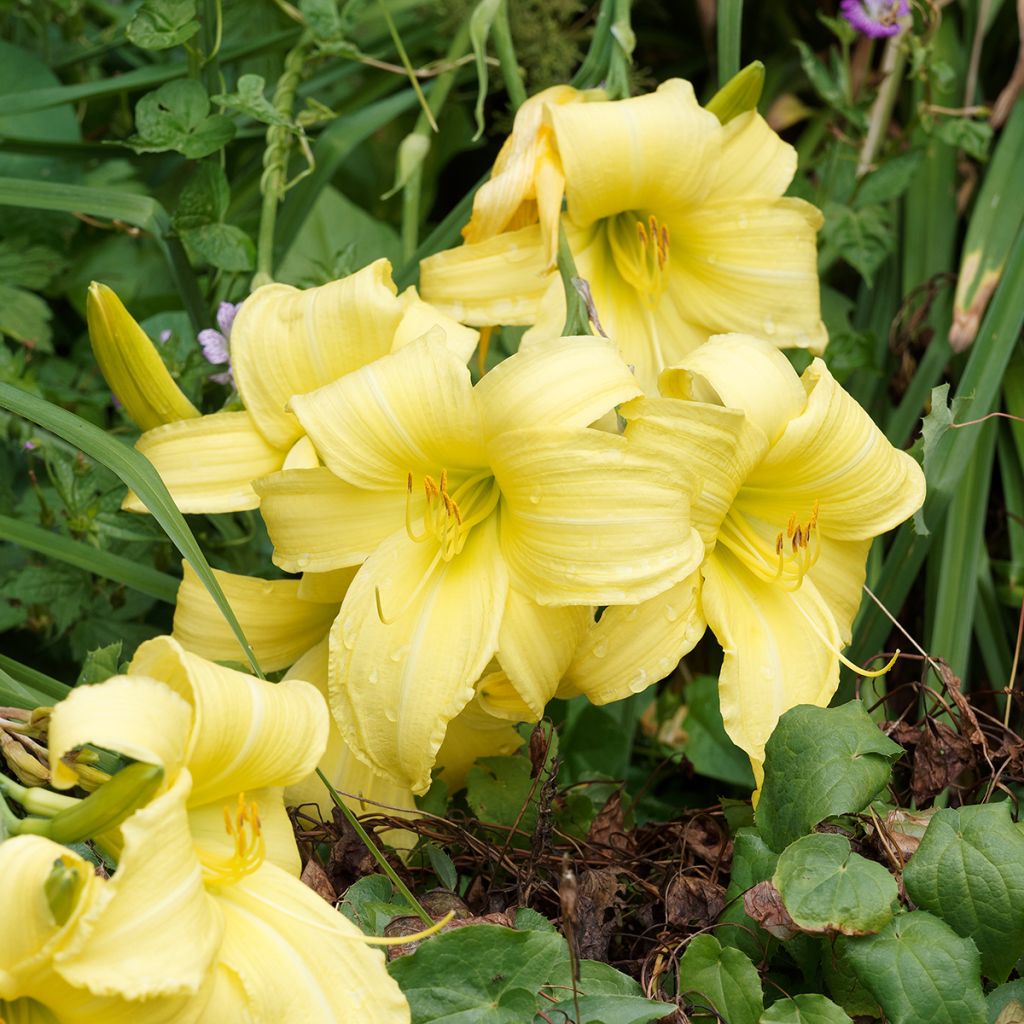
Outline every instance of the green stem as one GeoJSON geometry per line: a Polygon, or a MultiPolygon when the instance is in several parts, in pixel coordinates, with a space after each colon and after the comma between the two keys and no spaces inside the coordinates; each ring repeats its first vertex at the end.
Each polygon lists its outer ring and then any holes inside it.
{"type": "Polygon", "coordinates": [[[579,278],[563,223],[560,219],[558,240],[557,263],[563,286],[566,303],[566,318],[562,334],[568,337],[591,334],[586,304],[577,287],[579,278]]]}
{"type": "Polygon", "coordinates": [[[870,171],[874,163],[880,145],[889,125],[902,78],[902,71],[906,56],[901,34],[892,37],[887,41],[881,68],[884,77],[870,111],[868,129],[858,157],[856,172],[857,178],[861,178],[870,171]]]}
{"type": "Polygon", "coordinates": [[[433,131],[437,132],[438,128],[432,112],[424,96],[414,69],[386,4],[386,0],[378,0],[379,5],[386,22],[390,34],[402,64],[408,75],[410,83],[418,98],[423,111],[433,131]]]}
{"type": "Polygon", "coordinates": [[[404,897],[415,914],[429,927],[435,923],[395,871],[381,851],[367,833],[356,816],[344,802],[322,771],[318,768],[316,773],[327,789],[333,801],[343,814],[395,888],[404,897]]]}
{"type": "Polygon", "coordinates": [[[41,787],[24,787],[5,776],[0,775],[0,794],[17,802],[30,814],[52,817],[62,811],[79,803],[80,799],[56,793],[41,787]]]}
{"type": "MultiPolygon", "coordinates": [[[[291,125],[272,125],[267,128],[264,168],[261,184],[263,198],[257,243],[257,267],[252,284],[253,289],[273,281],[274,241],[277,212],[286,187],[288,163],[294,135],[291,125]]],[[[312,38],[310,34],[304,33],[294,48],[286,55],[282,74],[277,83],[273,101],[275,111],[291,122],[296,93],[312,38]]]]}
{"type": "Polygon", "coordinates": [[[527,95],[517,60],[511,33],[508,12],[507,0],[501,0],[492,25],[492,31],[496,53],[498,57],[506,90],[514,112],[527,100],[527,95]]]}
{"type": "Polygon", "coordinates": [[[629,74],[635,42],[635,36],[632,29],[630,16],[631,0],[615,0],[613,21],[610,28],[611,41],[606,90],[611,99],[624,99],[630,96],[629,74]]]}

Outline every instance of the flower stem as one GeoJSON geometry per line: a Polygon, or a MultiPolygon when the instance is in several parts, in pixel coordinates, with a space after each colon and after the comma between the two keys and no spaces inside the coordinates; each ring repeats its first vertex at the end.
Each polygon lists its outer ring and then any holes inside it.
{"type": "Polygon", "coordinates": [[[586,304],[577,285],[580,281],[564,227],[564,222],[560,219],[559,224],[557,263],[564,290],[566,305],[566,318],[562,334],[569,337],[590,334],[590,325],[586,304]]]}
{"type": "Polygon", "coordinates": [[[868,130],[859,155],[856,171],[857,179],[861,178],[872,169],[879,147],[889,125],[902,77],[902,71],[906,56],[901,33],[889,38],[883,55],[882,66],[883,80],[870,110],[868,130]]]}
{"type": "Polygon", "coordinates": [[[492,27],[494,43],[506,89],[513,111],[517,110],[526,101],[527,96],[514,48],[509,21],[507,0],[502,0],[498,7],[492,27]]]}
{"type": "Polygon", "coordinates": [[[367,833],[352,810],[345,804],[333,786],[319,767],[315,772],[327,789],[333,801],[343,814],[395,888],[405,899],[415,914],[430,927],[434,922],[399,876],[376,844],[367,833]]]}

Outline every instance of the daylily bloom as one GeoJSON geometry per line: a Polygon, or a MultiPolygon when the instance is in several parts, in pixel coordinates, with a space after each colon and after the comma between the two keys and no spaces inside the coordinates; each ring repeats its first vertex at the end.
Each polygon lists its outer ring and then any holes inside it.
{"type": "MultiPolygon", "coordinates": [[[[149,340],[109,289],[97,284],[90,289],[89,323],[94,350],[108,384],[124,400],[126,411],[145,430],[136,447],[153,463],[182,512],[229,512],[256,508],[259,502],[250,482],[283,467],[314,467],[317,460],[296,419],[284,409],[290,395],[311,391],[429,332],[434,332],[465,361],[476,346],[477,334],[422,302],[412,287],[397,296],[388,260],[381,259],[352,275],[317,288],[302,290],[281,283],[263,286],[246,299],[229,325],[224,314],[222,326],[229,327],[231,370],[245,409],[200,416],[178,389],[149,340]]],[[[123,505],[131,511],[146,511],[139,499],[130,492],[123,505]]]]}
{"type": "Polygon", "coordinates": [[[327,739],[328,718],[322,699],[313,687],[298,679],[272,684],[214,664],[186,651],[170,637],[159,637],[140,646],[126,675],[75,690],[54,709],[48,738],[54,785],[73,785],[77,776],[63,758],[88,742],[165,769],[165,788],[121,825],[123,844],[105,905],[98,900],[86,914],[94,928],[77,939],[83,961],[70,980],[102,992],[105,984],[120,992],[128,978],[153,988],[155,978],[181,978],[189,965],[202,1021],[307,1022],[313,1020],[362,1020],[384,1024],[409,1024],[408,1004],[386,972],[381,954],[366,947],[358,930],[298,880],[299,855],[281,797],[282,788],[308,775],[319,761],[327,739]]]}
{"type": "Polygon", "coordinates": [[[659,463],[618,436],[586,426],[640,391],[610,342],[595,338],[559,338],[510,357],[473,387],[464,362],[429,336],[317,390],[290,398],[289,412],[311,440],[324,466],[275,473],[255,483],[278,565],[288,571],[323,572],[361,564],[344,598],[330,638],[330,695],[335,718],[350,749],[376,771],[419,793],[425,790],[448,724],[474,698],[476,682],[494,655],[511,680],[526,717],[539,717],[558,684],[589,617],[588,605],[637,602],[652,597],[693,570],[703,549],[689,523],[685,487],[659,463]]]}
{"type": "Polygon", "coordinates": [[[691,514],[708,550],[699,572],[637,608],[608,608],[593,627],[568,672],[566,684],[601,704],[640,690],[668,674],[709,625],[725,651],[720,678],[720,703],[727,734],[749,755],[760,786],[765,743],[782,712],[800,703],[825,706],[838,685],[840,663],[860,601],[867,556],[873,538],[908,518],[924,502],[925,478],[915,459],[891,446],[864,410],[836,382],[819,358],[798,377],[785,357],[764,339],[728,334],[714,338],[660,378],[664,399],[641,399],[620,409],[628,421],[626,436],[697,479],[691,514]]]}
{"type": "Polygon", "coordinates": [[[827,340],[820,318],[815,239],[822,215],[801,199],[781,198],[796,170],[796,153],[752,110],[723,123],[698,105],[690,83],[676,79],[663,83],[655,93],[620,101],[594,100],[592,94],[545,91],[522,106],[491,181],[478,194],[464,246],[432,256],[420,266],[423,297],[456,318],[473,325],[533,325],[523,338],[524,346],[560,334],[566,313],[560,276],[551,272],[559,209],[564,192],[566,236],[579,273],[589,283],[603,330],[617,343],[648,394],[655,394],[658,371],[677,362],[715,333],[739,329],[765,336],[780,347],[798,346],[821,352],[827,340]]]}
{"type": "Polygon", "coordinates": [[[902,30],[901,19],[908,18],[910,11],[908,0],[841,0],[840,9],[843,16],[854,28],[871,38],[882,38],[896,35],[902,30]]]}

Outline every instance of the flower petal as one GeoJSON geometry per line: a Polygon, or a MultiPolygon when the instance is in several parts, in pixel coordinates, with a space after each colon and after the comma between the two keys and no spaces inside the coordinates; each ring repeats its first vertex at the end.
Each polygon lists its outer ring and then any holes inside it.
{"type": "Polygon", "coordinates": [[[925,493],[925,478],[919,465],[910,455],[893,447],[859,404],[834,380],[822,360],[815,360],[801,378],[807,393],[806,410],[788,424],[782,436],[748,480],[740,497],[747,503],[756,502],[758,516],[785,509],[785,517],[797,508],[819,503],[818,525],[824,536],[850,540],[863,539],[879,535],[902,522],[921,506],[925,493]]]}
{"type": "Polygon", "coordinates": [[[193,724],[186,761],[195,781],[191,802],[195,806],[247,791],[270,786],[285,786],[308,775],[317,765],[326,743],[328,720],[323,700],[313,687],[296,680],[275,684],[226,668],[190,653],[170,637],[158,637],[139,646],[129,672],[147,674],[163,680],[193,707],[193,724]]]}
{"type": "Polygon", "coordinates": [[[476,385],[475,392],[486,436],[491,437],[523,427],[542,426],[583,428],[597,420],[615,406],[640,394],[640,388],[613,344],[605,339],[589,337],[564,337],[536,343],[510,357],[488,372],[476,385]]]}
{"type": "Polygon", "coordinates": [[[852,640],[852,624],[862,601],[868,553],[873,542],[869,539],[848,541],[827,537],[822,539],[819,558],[807,574],[831,611],[836,621],[841,647],[847,646],[852,640]]]}
{"type": "Polygon", "coordinates": [[[803,200],[792,198],[769,199],[751,198],[708,203],[676,216],[671,225],[673,244],[671,255],[672,285],[685,296],[687,317],[711,334],[732,330],[768,337],[779,347],[797,346],[821,352],[828,338],[821,322],[815,234],[823,221],[819,210],[803,200]]]}
{"type": "Polygon", "coordinates": [[[661,84],[655,93],[624,100],[577,104],[548,108],[565,174],[568,215],[578,227],[624,211],[652,211],[661,221],[669,210],[697,203],[707,194],[716,176],[722,129],[716,117],[699,106],[689,83],[675,78],[661,84]]]}
{"type": "Polygon", "coordinates": [[[496,324],[526,325],[534,322],[538,302],[553,278],[547,268],[547,261],[539,225],[534,225],[497,235],[489,240],[444,251],[422,261],[420,265],[420,292],[424,299],[463,323],[481,326],[496,324]]]}
{"type": "Polygon", "coordinates": [[[273,562],[289,572],[311,571],[317,573],[336,570],[359,564],[389,535],[404,528],[405,512],[404,489],[370,490],[350,485],[324,466],[311,469],[281,471],[257,481],[254,486],[261,499],[261,513],[274,547],[273,562]]]}
{"type": "MultiPolygon", "coordinates": [[[[311,603],[299,597],[300,580],[265,580],[214,570],[214,574],[252,645],[263,671],[272,672],[288,666],[327,634],[340,604],[311,603]]],[[[188,650],[212,661],[245,661],[245,655],[236,637],[202,583],[187,562],[183,562],[183,576],[175,605],[173,636],[188,650]]]]}
{"type": "Polygon", "coordinates": [[[793,178],[797,167],[797,154],[795,149],[781,138],[755,110],[750,110],[731,119],[723,128],[721,160],[715,180],[706,201],[711,202],[727,199],[750,197],[776,198],[783,195],[793,178]]]}
{"type": "Polygon", "coordinates": [[[341,569],[318,572],[304,572],[301,578],[298,593],[299,598],[304,601],[335,605],[340,605],[358,569],[358,566],[349,566],[341,569]]]}
{"type": "Polygon", "coordinates": [[[699,601],[700,587],[699,573],[695,572],[655,597],[634,606],[613,606],[606,608],[580,645],[565,675],[565,683],[597,704],[605,704],[637,693],[671,673],[684,655],[690,652],[703,635],[706,627],[699,601]]]}
{"type": "Polygon", "coordinates": [[[702,559],[703,543],[690,527],[686,483],[678,481],[658,460],[631,446],[624,438],[595,430],[533,429],[509,432],[491,442],[491,462],[502,493],[501,542],[518,590],[540,604],[632,604],[651,597],[693,571],[702,559]]]}
{"type": "Polygon", "coordinates": [[[403,310],[402,318],[395,332],[392,350],[396,351],[426,334],[439,329],[443,332],[445,346],[462,362],[467,362],[475,349],[480,336],[477,331],[463,325],[420,298],[414,287],[408,287],[398,298],[403,310]]]}
{"type": "Polygon", "coordinates": [[[78,784],[78,774],[63,760],[64,755],[88,743],[118,752],[136,760],[163,766],[170,776],[184,763],[192,716],[190,706],[161,681],[137,672],[129,676],[115,676],[99,684],[76,687],[54,709],[49,722],[48,743],[52,781],[56,788],[64,789],[78,784]]]}
{"type": "MultiPolygon", "coordinates": [[[[286,452],[269,445],[255,428],[252,420],[247,412],[224,412],[168,424],[148,431],[139,438],[135,448],[154,465],[179,509],[185,513],[239,511],[256,508],[260,502],[252,486],[252,481],[281,468],[286,452]]],[[[128,511],[145,512],[147,507],[130,491],[122,505],[128,511]]]]}
{"type": "Polygon", "coordinates": [[[103,376],[131,419],[144,431],[169,423],[199,416],[199,412],[179,388],[163,362],[153,343],[126,309],[112,289],[98,282],[89,285],[86,306],[88,328],[93,351],[103,376]]]}
{"type": "Polygon", "coordinates": [[[498,639],[497,660],[529,711],[522,720],[537,720],[542,716],[547,702],[554,696],[563,675],[592,618],[590,608],[586,606],[553,607],[540,605],[511,587],[509,591],[498,639]]]}
{"type": "Polygon", "coordinates": [[[202,872],[192,844],[185,807],[191,787],[189,771],[181,769],[170,788],[125,820],[120,827],[124,842],[117,871],[83,915],[69,944],[54,958],[63,978],[98,995],[121,995],[131,999],[199,992],[220,944],[222,927],[217,908],[211,903],[204,888],[202,872]]]}
{"type": "Polygon", "coordinates": [[[316,447],[326,466],[342,479],[358,487],[403,493],[409,473],[438,476],[443,467],[453,477],[461,470],[472,470],[484,464],[479,416],[473,398],[468,367],[441,344],[427,336],[312,393],[294,396],[290,405],[316,447]]]}
{"type": "MultiPolygon", "coordinates": [[[[311,1022],[348,1021],[370,1024],[410,1024],[409,1008],[396,983],[388,975],[382,953],[367,946],[358,928],[298,880],[268,863],[236,884],[219,889],[217,902],[226,923],[219,960],[239,979],[247,1010],[254,1021],[281,1024],[307,1024],[311,1022]]],[[[229,1019],[241,1019],[237,1013],[229,1019]]]]}
{"type": "Polygon", "coordinates": [[[763,432],[771,444],[779,437],[790,421],[802,413],[807,403],[807,395],[787,358],[766,340],[747,335],[730,334],[715,336],[676,366],[664,372],[659,379],[660,390],[666,397],[720,404],[743,411],[749,420],[763,432]]]}
{"type": "Polygon", "coordinates": [[[333,714],[350,749],[378,772],[419,794],[429,788],[431,768],[448,724],[473,697],[473,685],[495,651],[508,588],[508,576],[498,546],[496,516],[491,516],[472,530],[462,551],[450,561],[433,567],[436,545],[414,543],[403,532],[388,540],[362,567],[346,596],[331,635],[330,693],[333,714]],[[380,622],[377,605],[378,591],[384,612],[395,617],[390,626],[380,622]]]}
{"type": "Polygon", "coordinates": [[[703,609],[708,622],[723,649],[724,659],[719,682],[720,705],[726,732],[734,742],[750,756],[758,787],[763,777],[764,746],[782,713],[799,704],[827,705],[838,685],[840,635],[833,615],[812,582],[807,577],[795,592],[757,579],[721,546],[710,556],[704,568],[703,609]]]}
{"type": "Polygon", "coordinates": [[[285,407],[290,397],[317,389],[391,351],[395,332],[404,314],[391,278],[390,262],[383,258],[349,276],[316,288],[301,290],[282,284],[265,285],[244,301],[232,326],[231,350],[233,370],[240,394],[261,433],[276,447],[287,448],[302,435],[301,427],[285,407]]]}
{"type": "Polygon", "coordinates": [[[491,716],[483,708],[479,699],[472,700],[450,723],[437,757],[439,776],[447,784],[450,795],[465,786],[468,771],[479,758],[512,754],[522,746],[523,740],[514,726],[506,718],[491,716]]]}

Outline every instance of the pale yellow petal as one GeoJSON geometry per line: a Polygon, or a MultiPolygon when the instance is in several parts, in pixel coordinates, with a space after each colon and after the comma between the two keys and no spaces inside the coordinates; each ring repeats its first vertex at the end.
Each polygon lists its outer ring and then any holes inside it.
{"type": "Polygon", "coordinates": [[[568,212],[574,223],[581,226],[624,211],[644,210],[653,212],[661,220],[679,205],[695,205],[707,194],[716,176],[723,129],[715,116],[700,108],[689,83],[675,78],[660,85],[655,93],[618,101],[586,103],[550,108],[550,113],[565,174],[568,212]]]}
{"type": "Polygon", "coordinates": [[[800,704],[827,705],[839,683],[839,664],[836,652],[840,643],[839,629],[829,608],[809,578],[795,591],[754,578],[731,554],[719,546],[705,564],[702,606],[709,625],[724,650],[719,686],[721,710],[727,735],[750,756],[758,786],[763,775],[764,745],[784,711],[800,704]]]}
{"type": "Polygon", "coordinates": [[[851,632],[853,621],[862,602],[867,560],[872,541],[868,539],[847,541],[823,537],[818,558],[808,575],[835,618],[841,646],[845,647],[852,641],[851,632]]]}
{"type": "Polygon", "coordinates": [[[148,674],[165,681],[193,707],[193,724],[186,760],[195,781],[191,802],[196,806],[249,790],[270,786],[285,786],[311,773],[327,744],[328,711],[314,687],[296,680],[274,684],[216,664],[187,651],[171,637],[158,637],[139,646],[129,672],[148,674]]]}
{"type": "Polygon", "coordinates": [[[817,267],[816,233],[823,221],[819,210],[803,200],[792,198],[769,199],[749,198],[706,203],[676,216],[671,225],[673,241],[671,256],[672,285],[685,299],[687,317],[710,334],[735,330],[764,337],[781,347],[802,347],[820,353],[828,339],[821,321],[817,267]]]}
{"type": "Polygon", "coordinates": [[[131,816],[120,826],[124,843],[117,870],[80,919],[73,938],[55,957],[55,965],[67,982],[87,988],[93,994],[139,998],[199,992],[221,941],[222,925],[218,911],[206,895],[201,868],[194,849],[185,808],[191,786],[189,771],[182,769],[169,789],[131,816]]]}
{"type": "Polygon", "coordinates": [[[760,515],[772,514],[779,518],[817,502],[820,509],[818,523],[823,536],[852,540],[874,537],[904,521],[922,505],[926,489],[922,469],[910,455],[893,447],[859,404],[834,380],[822,361],[816,359],[801,378],[808,394],[805,412],[790,422],[781,437],[747,481],[740,497],[748,507],[755,503],[760,515]]]}
{"type": "Polygon", "coordinates": [[[497,658],[519,696],[530,711],[523,720],[537,720],[542,716],[547,703],[553,696],[578,644],[585,634],[591,618],[591,608],[584,606],[554,607],[540,605],[512,587],[509,591],[499,634],[497,658]]]}
{"type": "Polygon", "coordinates": [[[466,362],[474,351],[479,339],[479,332],[466,326],[421,299],[414,287],[409,287],[400,294],[399,301],[403,310],[403,316],[395,332],[392,351],[396,351],[413,341],[432,331],[441,330],[447,348],[462,362],[466,362]]]}
{"type": "Polygon", "coordinates": [[[387,972],[382,952],[363,943],[359,929],[301,882],[267,862],[260,869],[234,885],[219,888],[216,899],[225,919],[225,933],[218,960],[237,976],[253,1021],[277,1024],[311,1024],[315,1022],[358,1022],[362,1024],[410,1024],[410,1013],[405,998],[387,972]]]}
{"type": "Polygon", "coordinates": [[[793,178],[797,167],[797,155],[795,149],[781,138],[754,109],[732,118],[723,128],[721,158],[716,178],[706,199],[710,202],[732,198],[755,197],[777,198],[783,195],[793,178]]]}
{"type": "Polygon", "coordinates": [[[447,785],[451,794],[465,786],[468,771],[479,758],[501,756],[513,753],[522,745],[523,739],[508,719],[487,714],[479,700],[475,698],[449,724],[445,738],[437,756],[438,775],[447,785]]]}
{"type": "Polygon", "coordinates": [[[308,436],[303,435],[290,448],[281,467],[283,469],[305,469],[317,467],[321,465],[320,461],[312,442],[308,436]]]}
{"type": "Polygon", "coordinates": [[[436,480],[444,468],[450,477],[479,468],[484,462],[481,428],[468,368],[443,345],[427,337],[417,341],[317,391],[294,397],[290,406],[313,441],[326,466],[340,478],[358,487],[395,492],[402,502],[409,472],[417,478],[430,474],[436,480]]]}
{"type": "Polygon", "coordinates": [[[497,517],[493,515],[472,530],[462,551],[450,561],[435,565],[436,544],[417,544],[401,533],[386,542],[361,568],[348,593],[331,634],[330,693],[333,714],[349,747],[375,770],[419,794],[430,786],[430,771],[449,722],[473,698],[474,684],[495,651],[508,588],[508,577],[497,540],[497,517]],[[381,607],[391,624],[385,626],[378,615],[378,594],[381,607]]]}
{"type": "Polygon", "coordinates": [[[702,559],[703,543],[690,526],[687,482],[681,482],[653,456],[631,446],[624,438],[595,430],[533,429],[508,432],[491,443],[491,462],[502,492],[501,541],[516,587],[539,604],[633,604],[653,596],[693,571],[702,559]]]}
{"type": "MultiPolygon", "coordinates": [[[[264,672],[274,672],[289,665],[327,634],[340,604],[313,603],[300,597],[300,580],[266,580],[215,570],[214,574],[253,648],[264,672]]],[[[187,562],[183,562],[183,579],[178,591],[174,617],[173,636],[188,650],[212,661],[245,662],[246,658],[237,639],[206,589],[187,562]]]]}
{"type": "Polygon", "coordinates": [[[640,388],[612,342],[597,337],[562,337],[536,343],[505,360],[485,375],[476,386],[475,394],[486,435],[490,437],[523,427],[587,427],[617,405],[640,394],[640,388]]]}
{"type": "Polygon", "coordinates": [[[115,676],[99,684],[77,687],[55,707],[49,723],[48,744],[53,785],[58,788],[68,788],[78,784],[78,775],[62,760],[64,755],[88,743],[117,752],[136,760],[163,766],[171,775],[184,763],[192,716],[190,706],[163,682],[136,671],[130,676],[115,676]]]}
{"type": "Polygon", "coordinates": [[[746,335],[731,334],[714,337],[671,369],[662,374],[659,383],[662,393],[669,397],[712,403],[717,402],[745,413],[747,418],[764,433],[770,444],[776,440],[791,421],[803,412],[807,404],[807,394],[787,358],[766,340],[746,335]]]}
{"type": "MultiPolygon", "coordinates": [[[[247,412],[224,412],[164,425],[148,431],[139,438],[135,448],[154,465],[179,509],[187,513],[215,513],[248,510],[258,507],[259,501],[251,482],[282,467],[286,452],[270,446],[255,427],[247,412]]],[[[133,492],[129,492],[122,505],[129,511],[144,512],[147,508],[133,492]]]]}
{"type": "Polygon", "coordinates": [[[345,278],[316,288],[301,290],[282,284],[267,285],[254,292],[241,306],[232,327],[231,348],[233,370],[240,394],[259,429],[274,446],[286,448],[301,436],[302,428],[285,407],[291,396],[312,391],[390,352],[404,310],[396,295],[389,262],[382,259],[345,278]]]}
{"type": "Polygon", "coordinates": [[[161,359],[153,343],[126,309],[112,289],[98,282],[91,282],[85,306],[92,349],[104,378],[130,418],[144,431],[169,423],[199,416],[199,412],[179,388],[161,359]]]}
{"type": "Polygon", "coordinates": [[[666,677],[701,638],[706,627],[699,601],[700,587],[699,573],[695,572],[654,598],[634,606],[613,606],[606,608],[581,643],[565,675],[565,683],[576,692],[584,694],[595,704],[604,704],[627,697],[666,677]]]}
{"type": "Polygon", "coordinates": [[[548,270],[546,254],[539,226],[531,226],[497,235],[489,240],[444,251],[422,261],[420,265],[420,293],[424,299],[459,321],[476,326],[485,326],[494,324],[527,325],[534,322],[538,303],[553,278],[548,270]]]}

